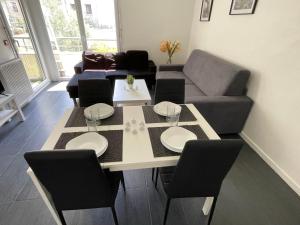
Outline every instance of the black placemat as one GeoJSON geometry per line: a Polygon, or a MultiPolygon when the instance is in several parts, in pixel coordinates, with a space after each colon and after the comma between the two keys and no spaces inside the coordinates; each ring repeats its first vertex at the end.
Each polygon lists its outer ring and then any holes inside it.
{"type": "MultiPolygon", "coordinates": [[[[122,161],[123,138],[123,131],[121,130],[115,130],[111,131],[105,131],[97,132],[100,134],[104,136],[108,141],[108,147],[104,154],[98,158],[101,163],[108,162],[117,162],[122,161]]],[[[63,133],[60,137],[55,146],[55,149],[65,149],[66,144],[72,139],[84,133],[85,132],[74,132],[70,133],[63,133]]]]}
{"type": "MultiPolygon", "coordinates": [[[[147,123],[162,123],[166,122],[166,117],[158,115],[158,114],[154,112],[153,107],[154,106],[144,106],[142,107],[143,111],[146,124],[147,123]]],[[[185,122],[194,121],[198,120],[196,118],[186,105],[181,105],[182,109],[180,115],[179,122],[185,122]]]]}
{"type": "MultiPolygon", "coordinates": [[[[153,151],[154,157],[159,157],[176,156],[181,154],[169,150],[163,146],[160,140],[160,137],[162,133],[163,132],[170,127],[156,127],[154,128],[148,128],[149,133],[152,147],[153,151]]],[[[208,137],[199,125],[191,125],[187,126],[181,126],[184,128],[191,131],[192,132],[196,135],[199,140],[208,140],[208,137]]]]}
{"type": "MultiPolygon", "coordinates": [[[[75,107],[72,112],[65,126],[66,127],[85,127],[86,125],[86,123],[84,115],[84,108],[82,107],[75,107]]],[[[106,119],[101,120],[101,125],[122,125],[123,123],[123,108],[121,107],[114,107],[115,112],[114,113],[112,116],[106,119]]]]}

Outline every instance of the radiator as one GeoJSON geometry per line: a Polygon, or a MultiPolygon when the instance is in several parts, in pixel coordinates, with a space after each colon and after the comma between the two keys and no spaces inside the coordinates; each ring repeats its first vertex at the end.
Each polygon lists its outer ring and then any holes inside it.
{"type": "Polygon", "coordinates": [[[10,93],[14,94],[18,105],[22,106],[23,105],[28,101],[30,97],[33,93],[33,88],[32,90],[31,84],[27,76],[25,69],[21,60],[19,59],[15,59],[0,65],[0,77],[3,84],[7,92],[10,93]]]}

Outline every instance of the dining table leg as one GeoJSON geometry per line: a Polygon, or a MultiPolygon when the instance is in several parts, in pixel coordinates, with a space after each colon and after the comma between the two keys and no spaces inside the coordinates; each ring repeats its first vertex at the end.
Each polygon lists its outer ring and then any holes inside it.
{"type": "Polygon", "coordinates": [[[50,211],[50,212],[54,219],[57,225],[62,225],[61,221],[60,220],[59,215],[56,209],[52,205],[47,196],[42,186],[39,181],[35,175],[32,170],[28,170],[27,172],[28,174],[31,178],[33,182],[33,183],[37,189],[41,196],[44,202],[50,211]]]}
{"type": "Polygon", "coordinates": [[[213,199],[215,198],[212,197],[206,197],[206,199],[202,209],[203,213],[205,216],[209,215],[209,213],[213,203],[213,199]]]}

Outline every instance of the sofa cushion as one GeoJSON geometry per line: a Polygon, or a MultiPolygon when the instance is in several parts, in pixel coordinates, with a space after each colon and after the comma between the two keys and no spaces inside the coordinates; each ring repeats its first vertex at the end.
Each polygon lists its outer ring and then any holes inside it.
{"type": "Polygon", "coordinates": [[[202,92],[196,85],[192,84],[186,84],[185,87],[185,102],[188,103],[194,103],[192,102],[200,97],[198,96],[206,96],[205,93],[202,92]]]}
{"type": "Polygon", "coordinates": [[[120,70],[127,69],[126,53],[124,52],[119,52],[115,54],[114,53],[113,57],[115,61],[115,65],[116,69],[120,70]]]}
{"type": "Polygon", "coordinates": [[[83,70],[90,69],[104,69],[106,68],[105,59],[103,55],[99,55],[91,54],[93,55],[85,56],[83,58],[83,70]]]}
{"type": "Polygon", "coordinates": [[[160,71],[156,73],[156,79],[185,79],[185,84],[193,84],[193,82],[186,76],[185,75],[183,72],[175,71],[160,71]]]}
{"type": "Polygon", "coordinates": [[[128,72],[127,70],[107,70],[106,72],[106,76],[117,76],[121,75],[123,76],[127,76],[128,72]]]}
{"type": "Polygon", "coordinates": [[[126,52],[126,60],[128,69],[133,70],[140,70],[147,69],[148,67],[148,52],[146,51],[135,50],[131,50],[126,52]]]}
{"type": "Polygon", "coordinates": [[[194,50],[190,56],[188,60],[183,69],[183,71],[187,77],[201,89],[206,95],[211,96],[220,96],[224,95],[231,96],[236,96],[243,95],[246,88],[246,84],[248,80],[250,73],[249,71],[206,52],[199,50],[194,50]]]}
{"type": "Polygon", "coordinates": [[[113,55],[113,54],[108,53],[104,55],[102,54],[95,53],[91,51],[84,51],[82,55],[83,63],[83,71],[86,70],[90,69],[94,70],[99,69],[99,70],[110,69],[115,68],[115,61],[113,55]]]}

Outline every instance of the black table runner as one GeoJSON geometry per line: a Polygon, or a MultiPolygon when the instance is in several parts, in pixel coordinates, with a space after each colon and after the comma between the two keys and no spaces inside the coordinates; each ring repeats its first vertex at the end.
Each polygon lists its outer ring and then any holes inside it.
{"type": "MultiPolygon", "coordinates": [[[[84,113],[84,109],[86,108],[80,107],[75,107],[72,112],[65,126],[66,127],[85,127],[86,125],[86,123],[84,113]]],[[[115,112],[114,113],[112,116],[106,119],[101,120],[101,125],[122,125],[123,123],[123,108],[121,107],[114,107],[115,112]]]]}
{"type": "MultiPolygon", "coordinates": [[[[154,157],[158,157],[177,156],[181,154],[179,153],[174,152],[170,150],[169,150],[163,146],[160,140],[160,137],[163,132],[170,127],[154,127],[152,128],[148,128],[149,133],[152,147],[153,151],[154,157]]],[[[208,140],[208,137],[199,125],[191,125],[187,126],[181,126],[184,128],[194,133],[197,137],[197,139],[202,140],[208,140]]]]}
{"type": "MultiPolygon", "coordinates": [[[[166,122],[166,117],[158,115],[158,114],[154,112],[153,107],[154,106],[144,106],[142,107],[146,123],[162,123],[166,122]]],[[[179,120],[179,122],[189,122],[198,120],[196,118],[189,109],[186,105],[181,105],[182,108],[179,120]]]]}
{"type": "MultiPolygon", "coordinates": [[[[123,138],[123,131],[121,130],[114,130],[110,131],[103,131],[97,132],[100,134],[104,136],[108,141],[108,147],[104,154],[98,158],[101,163],[110,162],[117,162],[122,161],[123,138]]],[[[62,133],[54,148],[55,149],[65,149],[66,144],[72,139],[80,135],[86,133],[84,132],[74,132],[70,133],[62,133]]]]}

